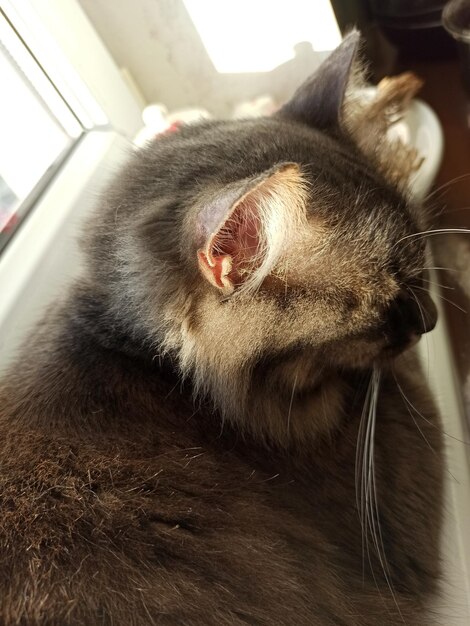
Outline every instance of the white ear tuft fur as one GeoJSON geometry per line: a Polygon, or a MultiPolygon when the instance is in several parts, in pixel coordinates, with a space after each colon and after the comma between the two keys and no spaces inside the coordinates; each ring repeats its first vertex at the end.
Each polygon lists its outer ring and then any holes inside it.
{"type": "Polygon", "coordinates": [[[382,79],[373,97],[368,96],[360,69],[356,67],[356,73],[353,77],[349,86],[344,106],[343,117],[345,129],[354,139],[356,143],[363,152],[375,162],[378,168],[388,180],[402,188],[406,189],[414,172],[420,167],[422,160],[415,149],[406,144],[398,138],[390,139],[388,132],[391,126],[401,118],[409,105],[411,100],[421,87],[424,82],[409,71],[397,76],[382,79]]]}

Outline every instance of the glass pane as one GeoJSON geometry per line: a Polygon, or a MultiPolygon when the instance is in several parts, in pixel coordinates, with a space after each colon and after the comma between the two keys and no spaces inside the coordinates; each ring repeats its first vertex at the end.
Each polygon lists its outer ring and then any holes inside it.
{"type": "Polygon", "coordinates": [[[25,216],[44,183],[69,151],[80,132],[81,128],[46,76],[3,17],[0,15],[0,89],[2,94],[0,104],[0,252],[25,216]]]}

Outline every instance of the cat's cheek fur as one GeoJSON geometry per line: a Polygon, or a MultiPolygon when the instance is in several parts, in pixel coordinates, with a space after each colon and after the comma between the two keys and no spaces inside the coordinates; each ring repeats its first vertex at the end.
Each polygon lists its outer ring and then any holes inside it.
{"type": "MultiPolygon", "coordinates": [[[[312,306],[310,300],[292,302],[289,312],[279,308],[276,298],[261,296],[221,302],[217,293],[208,291],[196,301],[197,315],[188,315],[182,326],[181,340],[178,348],[179,360],[182,372],[193,380],[195,393],[203,397],[209,396],[225,418],[236,423],[241,428],[271,440],[281,439],[285,433],[285,415],[290,412],[290,429],[292,436],[313,438],[334,428],[341,414],[342,396],[340,383],[334,376],[329,384],[325,380],[328,370],[339,365],[333,351],[321,349],[323,344],[337,335],[337,325],[334,318],[320,326],[317,318],[322,316],[321,308],[309,317],[312,306]],[[294,352],[293,359],[281,355],[294,352]],[[271,390],[272,402],[266,399],[271,390]]],[[[350,365],[358,358],[357,345],[351,352],[350,365]]],[[[348,345],[346,342],[340,353],[344,363],[348,345]]]]}

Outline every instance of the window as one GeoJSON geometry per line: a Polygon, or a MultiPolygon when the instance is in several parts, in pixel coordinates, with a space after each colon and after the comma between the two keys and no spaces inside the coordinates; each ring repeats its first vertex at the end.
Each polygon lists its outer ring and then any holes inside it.
{"type": "Polygon", "coordinates": [[[82,125],[62,98],[2,12],[0,16],[0,76],[2,96],[0,100],[0,135],[2,139],[0,146],[0,253],[33,204],[35,199],[69,152],[83,131],[82,125]]]}
{"type": "Polygon", "coordinates": [[[78,4],[75,0],[64,2],[60,0],[4,0],[0,9],[0,81],[2,97],[0,101],[0,263],[7,245],[34,208],[40,196],[55,177],[80,140],[95,129],[115,130],[131,139],[141,126],[140,111],[121,75],[78,4]]]}
{"type": "Polygon", "coordinates": [[[25,334],[51,302],[57,302],[66,290],[66,284],[82,270],[80,252],[76,243],[78,230],[110,178],[128,154],[133,138],[142,127],[141,111],[122,75],[76,0],[2,0],[0,12],[0,237],[0,370],[7,365],[25,334]]]}
{"type": "Polygon", "coordinates": [[[291,0],[287,3],[268,0],[231,0],[223,2],[208,2],[204,0],[183,0],[186,8],[199,33],[209,55],[218,72],[225,73],[268,72],[294,57],[294,45],[307,41],[315,51],[331,51],[341,42],[341,35],[329,0],[291,0]]]}

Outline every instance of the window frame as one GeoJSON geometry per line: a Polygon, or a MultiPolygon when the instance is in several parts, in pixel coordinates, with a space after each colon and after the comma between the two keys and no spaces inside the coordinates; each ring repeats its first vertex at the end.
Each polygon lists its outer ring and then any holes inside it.
{"type": "Polygon", "coordinates": [[[140,107],[116,64],[76,0],[3,0],[2,9],[11,24],[85,129],[108,127],[132,139],[142,126],[140,107]]]}
{"type": "Polygon", "coordinates": [[[66,153],[61,155],[26,200],[34,205],[0,255],[0,370],[8,364],[29,328],[36,322],[51,301],[60,298],[66,283],[81,270],[81,260],[76,241],[83,221],[112,175],[132,148],[132,140],[142,127],[141,109],[120,71],[76,0],[4,0],[1,7],[8,20],[82,125],[83,132],[66,153]]]}

